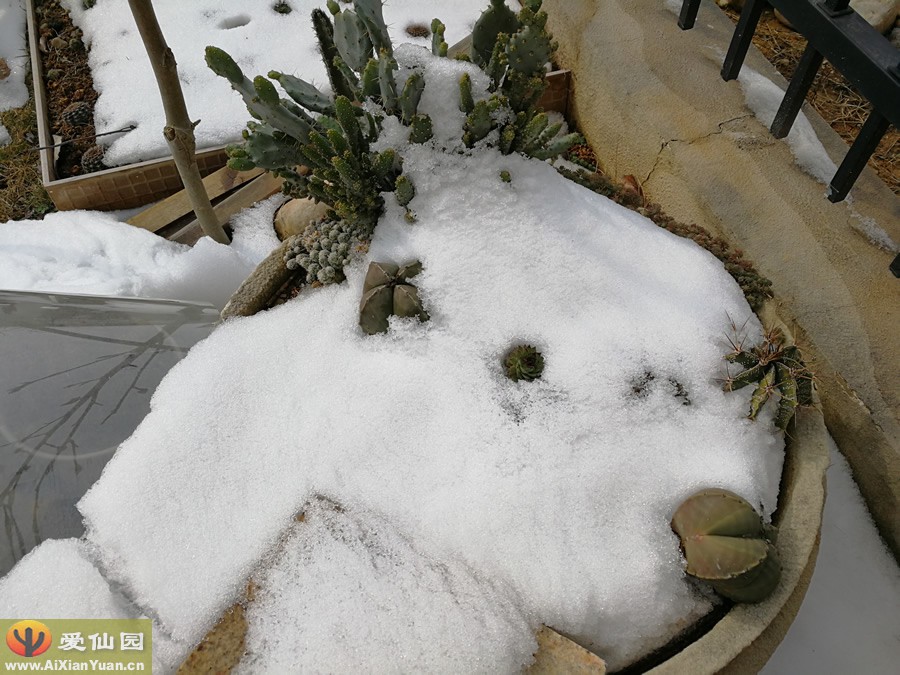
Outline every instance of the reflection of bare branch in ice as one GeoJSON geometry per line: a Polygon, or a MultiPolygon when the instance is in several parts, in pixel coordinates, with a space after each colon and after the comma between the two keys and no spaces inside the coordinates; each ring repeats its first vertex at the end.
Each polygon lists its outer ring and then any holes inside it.
{"type": "Polygon", "coordinates": [[[34,384],[68,374],[80,369],[115,359],[119,360],[99,377],[69,384],[67,388],[91,384],[90,388],[82,394],[66,402],[67,410],[56,418],[37,427],[23,437],[0,444],[0,448],[14,446],[14,452],[27,452],[26,457],[0,493],[0,509],[3,513],[5,534],[15,558],[20,558],[27,550],[25,539],[13,513],[17,487],[38,456],[48,460],[34,488],[34,504],[32,510],[32,534],[36,543],[40,543],[39,518],[40,493],[43,483],[54,467],[56,460],[67,452],[71,452],[76,474],[81,470],[78,461],[78,446],[74,438],[86,418],[95,407],[101,405],[98,400],[103,388],[120,373],[129,368],[139,368],[110,412],[101,420],[102,425],[119,411],[131,392],[143,393],[147,389],[137,386],[141,376],[156,357],[165,352],[186,352],[187,348],[177,347],[163,342],[183,323],[179,322],[163,327],[146,341],[131,341],[46,328],[33,328],[40,331],[107,343],[134,346],[130,350],[102,356],[78,366],[67,368],[19,385],[7,391],[16,393],[34,384]],[[53,437],[63,429],[67,432],[60,442],[53,442],[53,437]],[[138,367],[137,363],[143,356],[147,359],[138,367]]]}

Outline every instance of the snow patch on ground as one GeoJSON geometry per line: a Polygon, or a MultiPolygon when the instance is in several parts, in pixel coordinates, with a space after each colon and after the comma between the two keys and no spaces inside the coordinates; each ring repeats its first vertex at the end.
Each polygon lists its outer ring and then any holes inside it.
{"type": "MultiPolygon", "coordinates": [[[[28,70],[25,22],[25,13],[22,0],[0,0],[0,59],[4,59],[10,70],[9,76],[0,81],[0,112],[25,105],[28,99],[28,95],[25,80],[28,70]]],[[[10,140],[8,130],[0,124],[0,145],[6,145],[10,140]]]]}
{"type": "Polygon", "coordinates": [[[233,220],[235,240],[230,246],[220,245],[205,237],[192,248],[163,239],[147,231],[128,225],[102,212],[74,211],[50,213],[42,221],[11,221],[0,224],[0,289],[100,295],[129,296],[209,302],[219,307],[224,306],[231,294],[253,269],[278,243],[272,228],[273,215],[282,198],[274,197],[240,213],[233,220]]]}

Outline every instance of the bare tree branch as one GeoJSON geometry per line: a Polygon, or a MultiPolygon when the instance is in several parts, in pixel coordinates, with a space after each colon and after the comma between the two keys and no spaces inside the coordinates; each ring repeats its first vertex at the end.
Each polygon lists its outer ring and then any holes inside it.
{"type": "Polygon", "coordinates": [[[129,0],[129,5],[150,60],[159,89],[166,116],[166,125],[163,131],[182,181],[203,232],[219,243],[228,244],[229,240],[214,212],[202,182],[195,156],[196,145],[193,130],[197,123],[192,123],[189,117],[178,77],[176,60],[163,35],[150,0],[129,0]]]}

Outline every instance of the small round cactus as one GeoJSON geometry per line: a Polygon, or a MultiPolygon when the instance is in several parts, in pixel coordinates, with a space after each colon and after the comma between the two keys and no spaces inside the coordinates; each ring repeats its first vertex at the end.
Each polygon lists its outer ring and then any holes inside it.
{"type": "Polygon", "coordinates": [[[521,380],[532,381],[540,377],[544,368],[544,360],[542,355],[533,345],[518,345],[508,352],[504,358],[503,364],[507,377],[515,381],[521,380]]]}
{"type": "Polygon", "coordinates": [[[718,593],[734,601],[752,603],[761,601],[768,597],[778,585],[781,569],[777,554],[760,516],[746,500],[731,492],[720,489],[707,489],[694,494],[679,506],[672,519],[672,528],[679,535],[686,560],[688,574],[711,584],[718,593]]]}
{"type": "Polygon", "coordinates": [[[91,173],[103,170],[109,168],[103,161],[105,152],[103,148],[98,145],[94,145],[83,153],[81,160],[81,164],[82,168],[85,173],[91,173]]]}
{"type": "Polygon", "coordinates": [[[79,101],[70,104],[64,108],[60,115],[63,122],[73,127],[82,126],[86,124],[90,121],[91,111],[91,106],[87,102],[79,101]]]}

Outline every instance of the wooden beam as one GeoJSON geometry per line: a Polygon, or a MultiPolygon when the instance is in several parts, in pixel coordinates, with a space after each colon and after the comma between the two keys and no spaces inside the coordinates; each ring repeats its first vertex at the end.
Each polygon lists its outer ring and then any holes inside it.
{"type": "MultiPolygon", "coordinates": [[[[220,223],[224,224],[239,211],[273,195],[281,190],[283,181],[269,173],[264,173],[243,186],[214,206],[214,211],[220,223]]],[[[204,236],[198,222],[195,218],[186,226],[170,237],[172,240],[191,245],[204,236]]]]}
{"type": "MultiPolygon", "coordinates": [[[[129,219],[127,223],[140,228],[155,232],[169,224],[191,212],[192,208],[186,192],[183,190],[161,201],[129,219]]],[[[258,168],[248,171],[241,172],[231,169],[226,166],[214,172],[203,179],[203,184],[210,198],[213,199],[253,179],[262,174],[263,170],[258,168]]]]}

